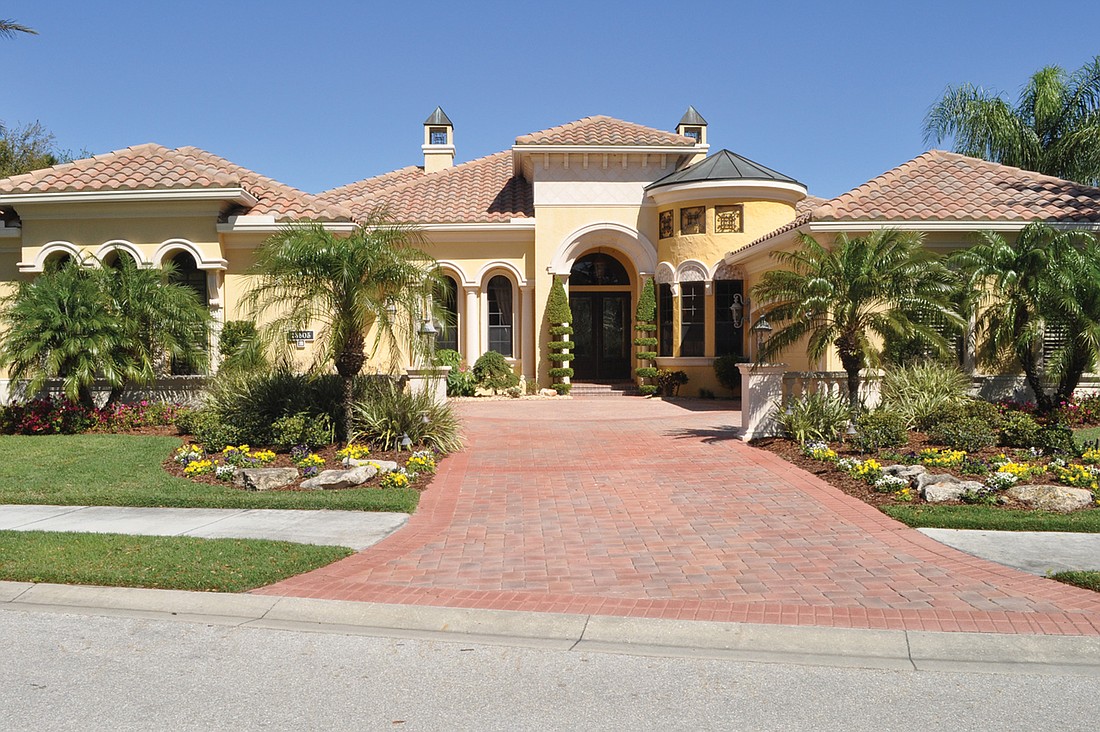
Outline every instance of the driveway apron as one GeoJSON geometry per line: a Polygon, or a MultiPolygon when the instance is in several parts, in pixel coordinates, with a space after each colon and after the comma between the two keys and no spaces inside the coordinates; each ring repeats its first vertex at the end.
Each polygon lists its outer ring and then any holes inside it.
{"type": "Polygon", "coordinates": [[[620,398],[462,402],[457,406],[465,424],[466,450],[447,458],[407,526],[370,549],[329,566],[259,590],[263,594],[461,607],[864,628],[1047,634],[1100,635],[1100,595],[979,559],[938,543],[767,452],[735,440],[740,415],[718,402],[687,400],[676,402],[620,398]]]}

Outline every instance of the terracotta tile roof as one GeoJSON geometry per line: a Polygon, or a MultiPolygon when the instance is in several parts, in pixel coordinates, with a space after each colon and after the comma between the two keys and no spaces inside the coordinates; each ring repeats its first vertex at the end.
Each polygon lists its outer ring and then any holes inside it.
{"type": "Polygon", "coordinates": [[[247,213],[273,215],[278,219],[305,217],[338,220],[350,220],[350,212],[337,206],[322,202],[313,196],[234,164],[220,157],[194,147],[171,149],[152,143],[140,145],[23,174],[0,180],[0,192],[16,194],[103,191],[139,191],[216,188],[243,188],[259,200],[247,213]]]}
{"type": "Polygon", "coordinates": [[[429,174],[401,174],[404,169],[344,187],[348,189],[358,186],[370,192],[360,195],[338,196],[339,188],[322,194],[326,201],[338,200],[357,217],[363,217],[373,208],[380,205],[387,207],[391,215],[398,220],[414,223],[498,223],[534,215],[532,186],[526,179],[514,172],[511,151],[505,151],[429,174]],[[376,183],[389,176],[398,183],[383,186],[376,183]]]}
{"type": "Polygon", "coordinates": [[[149,143],[38,170],[0,180],[0,191],[7,193],[33,193],[120,190],[175,189],[232,187],[237,185],[232,177],[215,167],[207,165],[196,165],[195,161],[178,152],[153,143],[149,143]]]}
{"type": "Polygon", "coordinates": [[[323,201],[317,196],[302,191],[252,171],[213,154],[195,147],[181,147],[175,151],[198,165],[213,167],[223,172],[259,200],[247,212],[253,215],[273,215],[278,220],[300,218],[331,220],[351,220],[352,214],[348,208],[332,202],[323,201]]]}
{"type": "Polygon", "coordinates": [[[593,116],[537,132],[517,137],[515,141],[515,145],[598,145],[691,147],[695,145],[695,140],[677,134],[604,116],[593,116]]]}
{"type": "Polygon", "coordinates": [[[814,209],[813,220],[1000,221],[1030,221],[1038,218],[1053,221],[1100,221],[1100,190],[1061,179],[944,151],[934,150],[923,154],[814,209]]]}
{"type": "Polygon", "coordinates": [[[796,206],[797,218],[741,248],[740,253],[812,221],[1016,221],[1022,224],[1038,219],[1061,222],[1100,222],[1100,189],[1037,173],[944,151],[931,150],[833,199],[806,198],[796,206]]]}
{"type": "Polygon", "coordinates": [[[424,175],[423,166],[408,166],[403,168],[334,188],[317,194],[317,198],[323,201],[338,204],[358,197],[372,195],[384,188],[412,181],[424,175]]]}
{"type": "Polygon", "coordinates": [[[796,213],[800,216],[812,212],[812,210],[825,203],[828,199],[823,198],[816,196],[808,195],[803,199],[795,204],[796,213]]]}

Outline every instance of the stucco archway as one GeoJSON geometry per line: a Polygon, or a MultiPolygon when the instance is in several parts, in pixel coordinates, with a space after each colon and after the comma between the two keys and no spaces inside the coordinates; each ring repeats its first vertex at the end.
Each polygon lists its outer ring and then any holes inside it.
{"type": "Polygon", "coordinates": [[[590,224],[573,231],[563,239],[549,265],[549,270],[553,275],[568,276],[576,259],[590,250],[602,247],[615,249],[623,254],[630,262],[639,275],[653,274],[657,265],[657,250],[644,234],[630,227],[615,222],[599,222],[590,224]]]}

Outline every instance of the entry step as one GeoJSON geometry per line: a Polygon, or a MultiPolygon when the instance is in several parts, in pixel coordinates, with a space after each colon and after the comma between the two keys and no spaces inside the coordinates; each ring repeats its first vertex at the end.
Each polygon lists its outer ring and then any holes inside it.
{"type": "Polygon", "coordinates": [[[629,382],[574,382],[570,392],[571,396],[585,398],[608,398],[639,395],[636,383],[629,382]]]}

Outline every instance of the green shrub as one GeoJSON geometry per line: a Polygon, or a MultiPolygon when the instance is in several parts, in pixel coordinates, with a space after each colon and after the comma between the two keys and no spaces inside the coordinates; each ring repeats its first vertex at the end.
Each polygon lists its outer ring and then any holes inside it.
{"type": "Polygon", "coordinates": [[[930,432],[939,422],[956,422],[964,419],[971,418],[982,420],[995,432],[999,432],[1003,419],[1001,413],[995,405],[980,399],[969,398],[961,402],[945,404],[932,411],[923,423],[916,427],[930,432]]]}
{"type": "Polygon", "coordinates": [[[574,358],[570,353],[558,353],[552,352],[547,354],[547,359],[553,363],[562,363],[572,361],[574,358]]]}
{"type": "Polygon", "coordinates": [[[472,371],[463,365],[453,369],[447,374],[447,384],[446,388],[448,396],[463,397],[474,396],[476,392],[476,379],[472,371]]]}
{"type": "Polygon", "coordinates": [[[872,452],[882,448],[900,447],[908,443],[908,434],[904,419],[893,410],[881,409],[861,414],[857,419],[855,424],[856,434],[851,442],[862,452],[872,452]]]}
{"type": "Polygon", "coordinates": [[[209,452],[219,452],[229,446],[235,446],[249,442],[249,438],[240,429],[228,423],[212,408],[204,408],[191,411],[177,419],[177,429],[182,434],[190,435],[194,441],[200,444],[209,452]]]}
{"type": "Polygon", "coordinates": [[[399,448],[403,434],[407,435],[414,446],[430,448],[443,452],[451,452],[461,448],[458,420],[449,403],[436,401],[433,394],[426,391],[415,393],[404,389],[392,379],[380,378],[366,382],[361,398],[352,405],[351,416],[353,431],[350,441],[370,443],[385,451],[399,448]]]}
{"type": "Polygon", "coordinates": [[[689,378],[685,372],[681,370],[671,370],[659,369],[656,376],[657,380],[657,384],[662,394],[669,397],[678,395],[679,387],[689,382],[689,378]]]}
{"type": "Polygon", "coordinates": [[[928,430],[929,437],[934,443],[943,445],[957,450],[974,451],[997,444],[997,432],[988,422],[980,417],[972,416],[964,416],[956,419],[941,421],[928,430]]]}
{"type": "Polygon", "coordinates": [[[939,410],[968,401],[969,378],[957,368],[936,362],[921,362],[892,368],[885,372],[880,386],[881,406],[901,416],[907,426],[925,430],[932,424],[931,417],[939,410]]]}
{"type": "Polygon", "coordinates": [[[653,384],[642,384],[638,386],[639,394],[643,396],[650,396],[654,394],[658,391],[658,386],[653,384]]]}
{"type": "MultiPolygon", "coordinates": [[[[206,404],[229,426],[239,435],[238,439],[251,445],[269,445],[273,443],[272,426],[278,419],[303,413],[312,418],[327,416],[333,425],[342,425],[343,381],[336,374],[314,375],[295,374],[284,367],[257,374],[219,374],[208,390],[206,404]]],[[[361,390],[363,379],[359,379],[356,388],[361,390]]]]}
{"type": "Polygon", "coordinates": [[[555,276],[548,297],[546,309],[546,319],[551,325],[568,324],[572,323],[573,319],[566,292],[560,279],[555,276]]]}
{"type": "Polygon", "coordinates": [[[727,355],[715,358],[713,365],[715,374],[720,384],[727,389],[734,391],[739,391],[741,382],[741,374],[737,364],[745,362],[742,357],[734,355],[727,355]]]}
{"type": "Polygon", "coordinates": [[[851,415],[848,399],[830,394],[814,392],[789,401],[784,409],[780,411],[778,422],[784,433],[801,444],[812,441],[834,441],[848,423],[851,415]]]}
{"type": "Polygon", "coordinates": [[[279,450],[288,451],[296,445],[306,445],[313,449],[334,443],[334,429],[329,415],[311,416],[303,412],[292,415],[280,418],[273,423],[271,429],[272,435],[271,444],[279,450]]]}
{"type": "Polygon", "coordinates": [[[451,349],[442,349],[434,351],[433,362],[436,366],[443,367],[449,367],[453,370],[460,368],[462,361],[461,355],[458,351],[451,349]]]}
{"type": "Polygon", "coordinates": [[[636,358],[641,361],[651,361],[655,360],[658,356],[657,352],[653,351],[638,351],[636,354],[636,358]]]}
{"type": "Polygon", "coordinates": [[[566,325],[551,325],[549,329],[550,336],[558,337],[562,335],[571,335],[574,333],[574,329],[570,326],[566,325]]]}
{"type": "Polygon", "coordinates": [[[225,321],[219,339],[219,349],[221,356],[220,370],[226,372],[255,372],[265,370],[268,366],[265,344],[254,322],[246,320],[225,321]]]}
{"type": "Polygon", "coordinates": [[[568,383],[553,383],[552,388],[560,395],[565,395],[569,394],[571,390],[572,384],[568,383]]]}
{"type": "Polygon", "coordinates": [[[656,367],[649,366],[651,367],[641,367],[636,370],[637,375],[642,378],[658,378],[659,369],[656,367]]]}
{"type": "Polygon", "coordinates": [[[634,339],[634,344],[641,347],[652,348],[658,346],[658,339],[655,337],[647,336],[645,337],[641,337],[634,339]]]}
{"type": "Polygon", "coordinates": [[[1003,416],[1001,427],[1000,444],[1007,447],[1028,448],[1037,446],[1041,427],[1039,423],[1030,415],[1024,412],[1011,412],[1003,416]]]}
{"type": "Polygon", "coordinates": [[[548,375],[554,378],[561,378],[572,377],[574,374],[574,369],[570,367],[557,367],[549,369],[548,375]]]}
{"type": "Polygon", "coordinates": [[[1037,437],[1035,446],[1041,448],[1044,452],[1069,455],[1078,455],[1078,449],[1070,427],[1062,423],[1047,424],[1041,428],[1037,437]]]}
{"type": "Polygon", "coordinates": [[[556,350],[566,350],[570,349],[573,344],[571,341],[552,341],[545,344],[548,348],[556,350]]]}
{"type": "Polygon", "coordinates": [[[519,380],[512,367],[505,359],[503,355],[494,351],[488,351],[477,359],[474,365],[473,370],[478,386],[495,391],[507,389],[518,384],[519,380]]]}
{"type": "Polygon", "coordinates": [[[654,282],[651,278],[646,280],[641,291],[635,313],[635,330],[639,332],[650,332],[656,330],[655,320],[656,316],[656,294],[654,282]]]}

